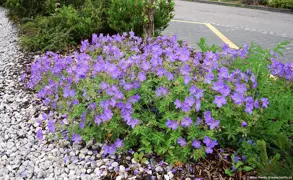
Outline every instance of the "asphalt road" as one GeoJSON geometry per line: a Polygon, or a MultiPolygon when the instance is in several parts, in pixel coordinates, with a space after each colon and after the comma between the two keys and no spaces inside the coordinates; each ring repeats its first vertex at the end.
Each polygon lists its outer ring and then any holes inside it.
{"type": "Polygon", "coordinates": [[[192,2],[180,0],[175,0],[175,15],[174,20],[181,20],[181,22],[171,22],[168,28],[163,33],[167,35],[177,34],[180,40],[181,39],[185,40],[195,47],[201,36],[207,39],[208,44],[222,45],[224,41],[220,39],[218,35],[210,29],[204,24],[197,24],[200,23],[209,23],[232,42],[240,48],[244,43],[249,44],[253,42],[260,45],[265,48],[271,49],[280,42],[288,40],[292,43],[288,45],[284,53],[284,57],[280,61],[293,61],[293,19],[293,14],[288,14],[251,9],[225,6],[192,2]]]}

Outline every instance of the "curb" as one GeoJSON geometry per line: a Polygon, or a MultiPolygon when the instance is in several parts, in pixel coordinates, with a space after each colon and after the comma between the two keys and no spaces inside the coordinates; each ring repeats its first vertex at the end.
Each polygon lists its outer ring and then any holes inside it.
{"type": "Polygon", "coordinates": [[[213,4],[227,6],[239,7],[244,8],[255,9],[267,11],[273,12],[277,12],[284,13],[293,14],[293,8],[292,10],[290,9],[277,8],[267,7],[251,5],[240,4],[230,3],[223,2],[219,2],[204,0],[184,0],[182,1],[196,2],[198,3],[213,4]]]}

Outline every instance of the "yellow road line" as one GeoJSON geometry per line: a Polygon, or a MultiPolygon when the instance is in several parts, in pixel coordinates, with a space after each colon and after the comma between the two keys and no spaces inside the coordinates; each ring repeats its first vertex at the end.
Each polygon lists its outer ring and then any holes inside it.
{"type": "Polygon", "coordinates": [[[206,23],[192,21],[178,20],[170,20],[173,22],[181,22],[185,23],[198,24],[204,24],[206,23]]]}
{"type": "Polygon", "coordinates": [[[217,35],[224,43],[228,44],[230,48],[237,49],[239,49],[239,47],[237,46],[225,36],[212,25],[209,23],[204,23],[207,27],[217,35]]]}
{"type": "Polygon", "coordinates": [[[214,33],[225,43],[229,45],[229,47],[234,49],[238,49],[240,48],[236,45],[230,40],[219,31],[212,25],[209,23],[205,23],[193,21],[181,20],[172,20],[170,21],[177,22],[187,23],[196,24],[201,24],[205,25],[214,33]]]}

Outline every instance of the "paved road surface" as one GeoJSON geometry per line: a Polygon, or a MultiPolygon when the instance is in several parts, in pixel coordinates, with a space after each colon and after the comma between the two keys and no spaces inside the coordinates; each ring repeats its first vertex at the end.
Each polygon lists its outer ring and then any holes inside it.
{"type": "MultiPolygon", "coordinates": [[[[239,47],[245,43],[249,44],[253,42],[260,45],[265,48],[272,49],[277,43],[288,40],[293,43],[293,18],[293,14],[289,14],[242,8],[200,3],[191,2],[180,0],[175,0],[175,15],[174,20],[183,20],[188,22],[171,22],[169,27],[163,33],[168,35],[177,34],[179,38],[188,41],[190,44],[195,46],[201,36],[207,39],[208,44],[213,44],[220,45],[224,43],[215,33],[204,24],[196,24],[199,23],[210,23],[220,32],[239,47]],[[188,23],[192,21],[196,23],[188,23]]],[[[284,54],[285,56],[281,61],[293,61],[293,44],[291,44],[286,49],[284,54]]]]}

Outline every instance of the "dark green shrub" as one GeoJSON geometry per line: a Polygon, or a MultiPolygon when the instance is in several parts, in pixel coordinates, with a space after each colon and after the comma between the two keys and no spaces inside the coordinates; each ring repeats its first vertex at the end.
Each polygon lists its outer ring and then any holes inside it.
{"type": "Polygon", "coordinates": [[[2,6],[6,1],[7,0],[0,0],[0,5],[2,6]]]}
{"type": "Polygon", "coordinates": [[[88,38],[91,34],[96,32],[100,32],[102,26],[101,13],[101,8],[98,3],[87,0],[80,10],[76,10],[73,6],[64,6],[55,14],[51,16],[38,17],[31,21],[26,23],[21,26],[22,33],[21,40],[21,44],[24,49],[30,51],[35,51],[39,50],[43,51],[50,50],[65,50],[69,47],[76,44],[79,41],[84,38],[88,38]]]}
{"type": "Polygon", "coordinates": [[[16,20],[20,20],[23,18],[34,18],[37,16],[46,16],[50,15],[56,11],[56,8],[61,7],[65,5],[66,6],[72,5],[74,8],[78,9],[82,7],[86,1],[87,0],[0,0],[0,5],[5,3],[5,7],[7,7],[9,11],[8,15],[11,19],[16,20]]]}
{"type": "Polygon", "coordinates": [[[293,9],[293,1],[291,0],[272,0],[269,5],[273,7],[280,8],[282,8],[293,9]]]}
{"type": "Polygon", "coordinates": [[[10,18],[14,20],[18,20],[24,18],[28,18],[35,17],[38,15],[48,15],[53,12],[55,11],[55,0],[7,0],[5,4],[5,7],[7,7],[9,11],[8,10],[8,15],[10,18]]]}
{"type": "MultiPolygon", "coordinates": [[[[118,32],[127,32],[133,30],[137,35],[141,36],[143,33],[144,16],[143,11],[144,1],[130,0],[120,1],[122,0],[113,0],[108,10],[107,17],[108,15],[108,22],[109,26],[118,32]]],[[[168,26],[168,22],[172,19],[173,15],[172,13],[174,9],[174,2],[169,0],[168,1],[164,0],[158,0],[156,3],[154,22],[155,20],[155,29],[157,36],[164,29],[168,26]]]]}

